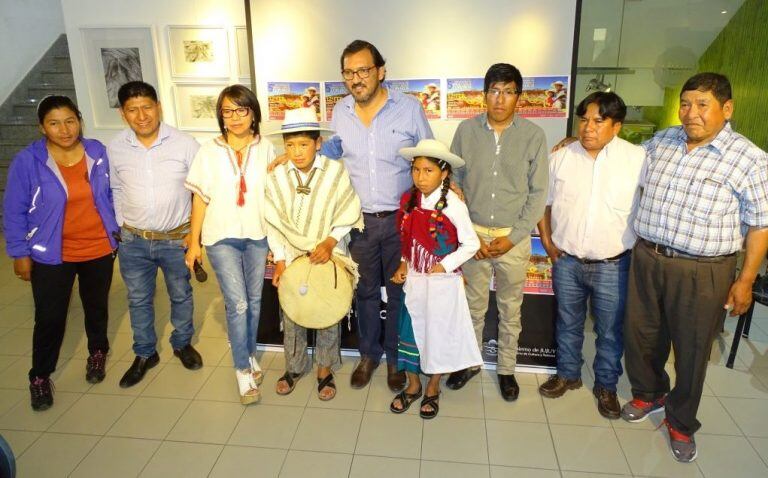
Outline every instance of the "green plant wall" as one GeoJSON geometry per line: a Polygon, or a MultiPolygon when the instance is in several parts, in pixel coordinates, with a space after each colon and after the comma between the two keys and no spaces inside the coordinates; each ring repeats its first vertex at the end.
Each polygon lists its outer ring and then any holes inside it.
{"type": "Polygon", "coordinates": [[[732,84],[734,97],[734,114],[732,120],[734,129],[747,137],[764,150],[768,149],[768,86],[765,81],[768,71],[768,3],[764,0],[746,0],[723,30],[702,56],[699,62],[699,70],[720,72],[728,76],[732,84]]]}

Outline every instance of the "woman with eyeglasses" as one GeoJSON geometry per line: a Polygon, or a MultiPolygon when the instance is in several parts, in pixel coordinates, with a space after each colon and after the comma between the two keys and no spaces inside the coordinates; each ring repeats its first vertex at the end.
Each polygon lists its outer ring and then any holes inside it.
{"type": "Polygon", "coordinates": [[[31,404],[34,411],[46,410],[53,405],[53,384],[50,376],[55,371],[62,344],[74,282],[77,276],[84,316],[89,355],[86,364],[86,380],[91,384],[104,380],[109,342],[107,335],[108,313],[108,296],[113,274],[114,252],[117,247],[116,236],[118,232],[109,180],[109,166],[105,146],[99,141],[82,137],[82,116],[74,102],[66,96],[48,96],[39,103],[37,113],[42,136],[16,155],[10,167],[3,205],[3,220],[7,253],[12,257],[15,275],[19,280],[30,281],[35,308],[32,344],[32,367],[29,373],[31,404]]]}
{"type": "Polygon", "coordinates": [[[224,298],[228,333],[241,403],[246,404],[257,402],[260,398],[259,385],[264,378],[256,356],[257,335],[266,260],[269,249],[264,211],[264,197],[266,170],[275,155],[272,144],[259,135],[261,117],[259,104],[253,92],[240,84],[224,88],[218,97],[216,112],[221,135],[203,144],[195,157],[185,183],[186,187],[194,193],[191,220],[191,240],[186,256],[187,266],[193,271],[195,262],[202,263],[201,244],[205,246],[207,255],[215,272],[224,298]]]}

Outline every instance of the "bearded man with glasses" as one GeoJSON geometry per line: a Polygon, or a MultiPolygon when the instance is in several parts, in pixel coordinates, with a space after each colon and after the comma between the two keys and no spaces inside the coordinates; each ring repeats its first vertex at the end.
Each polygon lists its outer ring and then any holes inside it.
{"type": "Polygon", "coordinates": [[[334,106],[331,127],[337,134],[322,144],[321,153],[328,157],[343,160],[355,191],[361,199],[365,228],[363,232],[353,230],[350,247],[353,260],[359,264],[360,279],[356,292],[360,360],[351,377],[351,387],[362,388],[368,383],[383,354],[387,357],[388,385],[391,390],[397,392],[405,386],[405,373],[397,371],[397,319],[401,305],[402,287],[389,281],[400,264],[401,257],[399,231],[394,219],[402,194],[412,186],[410,170],[411,163],[398,153],[401,148],[414,146],[422,139],[433,138],[432,132],[419,101],[411,96],[385,88],[382,84],[386,76],[385,60],[375,46],[363,40],[355,40],[344,49],[341,56],[341,72],[349,94],[334,106]],[[387,306],[387,319],[381,320],[379,307],[382,286],[386,286],[387,306]]]}

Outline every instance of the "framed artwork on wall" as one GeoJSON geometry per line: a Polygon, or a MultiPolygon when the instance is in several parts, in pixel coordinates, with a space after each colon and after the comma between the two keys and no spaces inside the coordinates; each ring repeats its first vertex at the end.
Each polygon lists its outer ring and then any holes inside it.
{"type": "Polygon", "coordinates": [[[194,26],[168,26],[168,35],[171,72],[172,76],[179,78],[215,78],[228,79],[230,75],[230,59],[227,29],[222,27],[194,26]]]}
{"type": "Polygon", "coordinates": [[[219,94],[226,84],[175,84],[174,89],[174,97],[177,126],[180,130],[193,131],[204,131],[215,132],[219,130],[216,114],[216,102],[219,94]]]}
{"type": "Polygon", "coordinates": [[[85,73],[92,107],[94,125],[98,128],[121,128],[123,124],[118,109],[119,105],[117,95],[120,86],[130,81],[144,81],[158,88],[153,31],[149,25],[140,27],[103,27],[81,28],[85,73]]]}
{"type": "Polygon", "coordinates": [[[250,78],[250,64],[248,44],[247,31],[246,27],[235,27],[236,46],[237,50],[238,70],[238,77],[242,79],[250,78]]]}

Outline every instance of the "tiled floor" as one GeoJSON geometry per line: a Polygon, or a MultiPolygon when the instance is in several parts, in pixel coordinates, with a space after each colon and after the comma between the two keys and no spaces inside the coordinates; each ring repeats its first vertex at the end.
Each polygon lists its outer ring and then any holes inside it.
{"type": "MultiPolygon", "coordinates": [[[[439,418],[423,422],[414,409],[400,416],[387,411],[392,395],[386,387],[381,367],[369,387],[353,391],[348,385],[354,359],[347,358],[337,380],[338,396],[330,402],[318,401],[311,379],[301,379],[291,396],[278,397],[273,385],[282,372],[282,355],[266,351],[260,362],[266,370],[262,402],[247,408],[239,405],[223,321],[223,306],[214,281],[195,287],[197,337],[194,343],[205,359],[204,369],[188,372],[174,359],[168,345],[168,303],[162,284],[158,289],[157,307],[161,362],[138,386],[125,390],[116,385],[133,357],[124,286],[116,270],[111,297],[110,337],[112,345],[106,382],[91,386],[84,381],[86,351],[80,302],[74,297],[59,367],[54,377],[57,392],[53,409],[37,414],[29,408],[26,375],[30,361],[33,308],[29,286],[14,278],[10,261],[0,258],[0,431],[18,455],[19,477],[171,476],[338,477],[592,477],[625,476],[681,477],[759,477],[768,475],[768,309],[757,306],[751,341],[743,342],[735,370],[725,369],[723,352],[729,345],[735,320],[728,321],[728,330],[715,345],[699,415],[703,427],[697,435],[700,456],[694,464],[682,465],[672,459],[658,418],[639,424],[605,420],[598,415],[590,391],[592,376],[588,367],[584,368],[585,387],[556,400],[541,399],[535,387],[546,377],[520,373],[521,397],[512,405],[500,399],[493,372],[485,371],[459,392],[444,390],[439,418]]],[[[622,377],[619,395],[626,401],[630,386],[622,377]]],[[[585,345],[588,363],[594,355],[594,345],[585,345]]]]}

